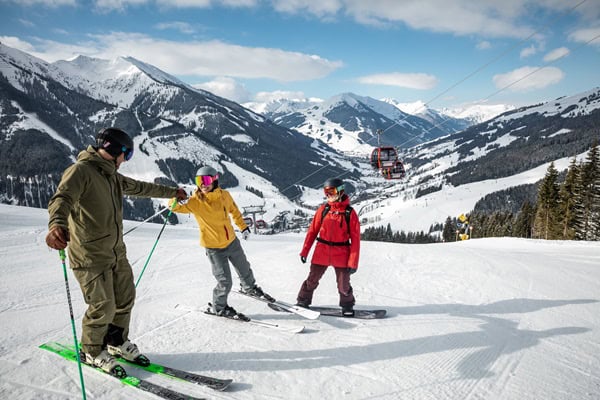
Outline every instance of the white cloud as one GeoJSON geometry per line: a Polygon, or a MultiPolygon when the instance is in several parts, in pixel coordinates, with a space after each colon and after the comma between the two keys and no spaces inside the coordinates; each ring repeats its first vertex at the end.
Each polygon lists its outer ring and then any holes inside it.
{"type": "Polygon", "coordinates": [[[476,48],[479,50],[486,50],[491,48],[492,47],[490,42],[488,41],[479,41],[481,42],[477,43],[476,48]]]}
{"type": "Polygon", "coordinates": [[[99,50],[96,42],[88,42],[76,44],[68,44],[36,38],[34,44],[27,42],[15,37],[0,37],[0,41],[11,47],[19,49],[48,62],[54,62],[58,60],[63,60],[72,58],[77,55],[84,55],[94,57],[98,56],[99,50]]]}
{"type": "Polygon", "coordinates": [[[178,21],[173,21],[169,22],[165,22],[156,24],[154,28],[161,30],[176,30],[182,33],[189,34],[195,33],[196,31],[192,26],[192,25],[186,22],[178,21]]]}
{"type": "Polygon", "coordinates": [[[136,6],[146,4],[149,0],[96,0],[96,8],[100,10],[108,11],[117,10],[124,10],[128,6],[136,6]]]}
{"type": "Polygon", "coordinates": [[[192,85],[193,87],[204,90],[233,101],[240,103],[249,101],[251,98],[251,94],[244,85],[229,77],[218,77],[211,81],[192,85]]]}
{"type": "Polygon", "coordinates": [[[295,100],[298,101],[302,101],[306,100],[304,92],[300,91],[278,91],[266,92],[258,92],[254,97],[254,101],[265,103],[276,100],[285,99],[295,100]]]}
{"type": "Polygon", "coordinates": [[[570,54],[570,50],[568,48],[564,47],[560,47],[560,48],[555,49],[546,54],[543,59],[546,62],[551,62],[557,60],[566,56],[570,54]]]}
{"type": "Polygon", "coordinates": [[[229,44],[219,41],[197,41],[179,42],[157,39],[141,34],[116,32],[106,35],[89,36],[91,41],[74,45],[39,39],[26,51],[49,62],[61,59],[68,59],[80,54],[98,58],[113,59],[122,56],[130,56],[149,63],[173,75],[194,76],[227,76],[237,78],[266,78],[284,82],[318,79],[328,75],[343,65],[341,61],[331,61],[318,56],[272,48],[247,47],[229,44]]]}
{"type": "Polygon", "coordinates": [[[573,32],[569,35],[569,39],[576,42],[584,43],[590,42],[591,45],[600,46],[600,26],[596,27],[582,29],[579,29],[573,32]]]}
{"type": "Polygon", "coordinates": [[[16,3],[21,6],[43,6],[50,7],[54,8],[64,6],[77,6],[77,0],[13,0],[12,2],[16,3]]]}
{"type": "Polygon", "coordinates": [[[10,36],[0,36],[0,42],[7,46],[12,47],[27,53],[33,54],[35,47],[29,43],[20,39],[16,37],[10,36]]]}
{"type": "Polygon", "coordinates": [[[257,5],[258,0],[95,0],[96,8],[106,11],[118,10],[122,11],[131,6],[135,7],[146,4],[154,4],[160,8],[208,8],[214,6],[223,6],[235,8],[248,7],[253,7],[257,5]]]}
{"type": "Polygon", "coordinates": [[[545,88],[546,87],[560,82],[564,77],[563,71],[555,67],[536,67],[526,66],[503,74],[498,74],[493,77],[493,82],[498,89],[508,89],[515,92],[522,92],[545,88]]]}
{"type": "Polygon", "coordinates": [[[520,58],[526,58],[537,53],[537,49],[535,45],[531,45],[531,46],[525,48],[521,50],[520,54],[520,58]]]}
{"type": "Polygon", "coordinates": [[[327,18],[335,15],[343,6],[342,1],[338,0],[321,0],[317,1],[313,0],[272,0],[272,3],[276,11],[286,13],[297,14],[307,12],[321,18],[327,18]]]}
{"type": "Polygon", "coordinates": [[[520,18],[531,12],[527,4],[534,2],[529,0],[515,0],[499,2],[495,0],[455,0],[451,1],[441,0],[406,0],[400,1],[378,0],[323,0],[317,1],[311,0],[273,1],[275,9],[281,12],[302,14],[309,13],[321,18],[331,18],[342,14],[352,16],[358,23],[377,26],[401,23],[415,29],[452,33],[458,35],[469,35],[476,34],[488,37],[512,37],[521,38],[530,35],[534,30],[530,27],[519,24],[520,18]]]}
{"type": "Polygon", "coordinates": [[[359,23],[368,25],[385,26],[403,24],[414,29],[449,33],[461,36],[472,35],[496,38],[500,37],[517,38],[525,38],[532,34],[540,26],[531,26],[524,22],[533,14],[544,14],[572,12],[585,20],[597,21],[600,16],[600,2],[596,0],[588,1],[581,4],[559,0],[507,0],[503,1],[493,0],[426,0],[405,0],[399,1],[385,0],[271,0],[276,11],[302,15],[311,14],[321,19],[342,18],[349,15],[359,23]]]}
{"type": "Polygon", "coordinates": [[[411,89],[426,90],[431,89],[437,85],[438,79],[434,76],[422,73],[387,73],[385,74],[375,74],[361,77],[357,79],[359,83],[402,87],[411,89]]]}
{"type": "Polygon", "coordinates": [[[23,25],[30,28],[35,26],[35,24],[29,20],[21,18],[19,18],[18,21],[23,25]]]}

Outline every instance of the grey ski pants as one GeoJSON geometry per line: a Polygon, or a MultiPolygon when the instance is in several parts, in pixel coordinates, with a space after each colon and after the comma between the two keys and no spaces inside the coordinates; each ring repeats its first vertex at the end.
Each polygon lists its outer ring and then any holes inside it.
{"type": "Polygon", "coordinates": [[[228,306],[227,299],[232,287],[232,277],[229,263],[230,261],[236,271],[243,289],[250,289],[256,284],[252,269],[241,246],[239,239],[236,237],[230,245],[222,249],[207,248],[206,252],[212,267],[212,272],[218,283],[213,290],[213,310],[217,312],[228,306]]]}

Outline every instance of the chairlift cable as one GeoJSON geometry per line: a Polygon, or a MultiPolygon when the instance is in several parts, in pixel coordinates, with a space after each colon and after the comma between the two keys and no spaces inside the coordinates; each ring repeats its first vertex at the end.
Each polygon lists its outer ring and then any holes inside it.
{"type": "MultiPolygon", "coordinates": [[[[466,81],[505,56],[519,46],[528,41],[540,32],[549,28],[558,22],[562,18],[571,13],[588,0],[583,0],[553,19],[535,31],[525,38],[516,43],[492,59],[457,81],[441,92],[423,104],[419,110],[430,104],[442,96],[466,81]]],[[[281,190],[281,194],[308,178],[314,175],[328,167],[328,165],[324,165],[310,174],[281,190]]],[[[409,115],[398,121],[394,121],[393,124],[382,130],[381,135],[393,127],[405,121],[409,115]]],[[[445,120],[437,124],[425,132],[426,133],[444,124],[450,118],[446,118],[445,120]]],[[[418,136],[408,134],[413,137],[400,144],[402,146],[418,136]]],[[[339,178],[349,174],[349,170],[336,176],[339,178]]],[[[512,84],[492,94],[494,95],[500,92],[504,89],[512,85],[512,84]]],[[[370,143],[375,137],[373,137],[363,143],[370,143]]],[[[584,44],[588,44],[598,38],[596,37],[584,44]]],[[[377,134],[378,144],[379,148],[380,134],[377,134]]],[[[292,201],[301,196],[301,194],[291,199],[292,201]]],[[[358,145],[353,150],[359,147],[358,145]]],[[[532,73],[526,76],[530,76],[532,73]]]]}

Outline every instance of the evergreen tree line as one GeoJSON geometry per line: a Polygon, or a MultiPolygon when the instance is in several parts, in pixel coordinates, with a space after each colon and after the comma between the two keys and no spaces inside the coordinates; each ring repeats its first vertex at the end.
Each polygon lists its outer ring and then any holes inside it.
{"type": "Polygon", "coordinates": [[[438,235],[431,235],[423,231],[415,232],[393,231],[390,224],[388,223],[387,227],[382,226],[366,228],[364,232],[361,235],[361,240],[372,241],[378,241],[400,243],[433,243],[441,241],[438,235]]]}
{"type": "Polygon", "coordinates": [[[246,186],[246,190],[252,193],[261,198],[264,198],[263,192],[250,186],[246,186]]]}
{"type": "MultiPolygon", "coordinates": [[[[469,216],[472,237],[491,237],[506,236],[555,240],[584,240],[595,241],[600,240],[600,155],[597,141],[592,146],[584,162],[578,163],[573,158],[562,183],[553,162],[551,163],[538,189],[536,202],[532,204],[529,200],[525,200],[518,212],[506,211],[473,211],[469,216]]],[[[444,225],[442,236],[444,241],[456,241],[457,220],[448,217],[444,225]]]]}

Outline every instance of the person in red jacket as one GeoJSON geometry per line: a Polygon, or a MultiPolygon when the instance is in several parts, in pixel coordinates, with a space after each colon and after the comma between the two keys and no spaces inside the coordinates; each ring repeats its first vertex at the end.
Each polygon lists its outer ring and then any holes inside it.
{"type": "Polygon", "coordinates": [[[316,212],[305,238],[300,257],[302,263],[306,263],[307,257],[315,240],[317,241],[311,262],[310,271],[307,279],[303,282],[297,297],[297,305],[308,308],[312,301],[313,294],[328,266],[333,266],[336,274],[337,286],[340,298],[339,304],[342,308],[343,316],[353,317],[355,300],[350,282],[350,275],[357,271],[360,249],[360,225],[357,213],[350,206],[349,196],[345,194],[343,180],[336,178],[331,178],[324,183],[324,191],[328,202],[321,205],[316,212]]]}

